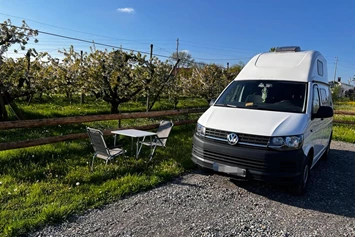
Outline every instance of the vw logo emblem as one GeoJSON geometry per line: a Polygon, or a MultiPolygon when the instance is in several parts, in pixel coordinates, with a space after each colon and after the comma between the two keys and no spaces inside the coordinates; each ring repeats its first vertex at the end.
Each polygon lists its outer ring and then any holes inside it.
{"type": "Polygon", "coordinates": [[[238,134],[232,133],[231,133],[227,135],[227,140],[230,145],[234,145],[238,143],[239,139],[240,138],[236,135],[238,134]]]}

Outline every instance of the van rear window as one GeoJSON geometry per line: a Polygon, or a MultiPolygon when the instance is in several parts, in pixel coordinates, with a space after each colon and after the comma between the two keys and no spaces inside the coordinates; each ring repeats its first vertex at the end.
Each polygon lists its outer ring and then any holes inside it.
{"type": "Polygon", "coordinates": [[[233,81],[220,96],[214,106],[222,106],[235,107],[249,109],[257,109],[275,111],[291,112],[300,113],[305,113],[306,107],[307,84],[303,83],[286,81],[264,80],[247,80],[243,81],[233,81]]]}
{"type": "Polygon", "coordinates": [[[319,60],[317,60],[317,71],[319,76],[323,76],[323,63],[319,60]]]}

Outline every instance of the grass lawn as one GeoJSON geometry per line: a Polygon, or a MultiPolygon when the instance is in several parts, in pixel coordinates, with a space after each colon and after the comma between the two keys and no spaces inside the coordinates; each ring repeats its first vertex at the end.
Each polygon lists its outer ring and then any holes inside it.
{"type": "MultiPolygon", "coordinates": [[[[17,102],[18,107],[23,113],[26,119],[34,119],[49,118],[71,116],[75,116],[99,114],[110,114],[110,104],[102,100],[89,97],[86,98],[86,103],[80,105],[79,98],[74,98],[71,103],[68,99],[60,97],[47,97],[41,100],[35,98],[30,105],[25,101],[21,101],[17,102]]],[[[206,100],[199,98],[181,98],[177,104],[177,108],[186,108],[207,107],[208,105],[206,100]]],[[[136,101],[123,103],[119,107],[120,112],[138,112],[146,110],[146,102],[142,100],[134,102],[136,101]]],[[[153,110],[170,110],[174,109],[173,103],[166,99],[161,99],[156,102],[152,109],[153,110]]],[[[13,112],[8,109],[9,116],[12,121],[17,119],[13,112]]]]}
{"type": "MultiPolygon", "coordinates": [[[[337,124],[335,123],[333,127],[333,139],[335,140],[353,143],[355,143],[355,125],[337,124]]],[[[336,110],[340,110],[351,111],[355,112],[355,102],[351,102],[347,101],[349,102],[338,102],[334,103],[334,107],[336,110]]],[[[335,120],[348,121],[355,121],[355,116],[349,115],[343,115],[335,114],[334,117],[335,120]]]]}
{"type": "Polygon", "coordinates": [[[355,101],[348,101],[346,102],[336,102],[334,103],[334,107],[336,110],[340,110],[351,111],[355,112],[355,101]]]}

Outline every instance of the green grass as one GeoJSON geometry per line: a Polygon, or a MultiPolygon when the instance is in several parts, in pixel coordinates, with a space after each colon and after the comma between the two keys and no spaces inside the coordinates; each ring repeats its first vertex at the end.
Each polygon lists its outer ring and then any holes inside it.
{"type": "Polygon", "coordinates": [[[340,110],[353,111],[355,112],[355,102],[353,101],[350,101],[346,102],[338,102],[334,103],[334,107],[336,110],[340,110]]]}
{"type": "MultiPolygon", "coordinates": [[[[89,166],[93,152],[88,140],[81,140],[21,149],[0,152],[0,220],[0,231],[0,236],[14,236],[23,235],[41,226],[62,221],[72,214],[109,203],[128,195],[149,189],[169,180],[178,175],[193,168],[194,164],[190,160],[191,152],[192,136],[194,129],[194,125],[174,127],[166,149],[157,149],[156,154],[152,163],[147,163],[145,158],[137,159],[120,157],[106,166],[100,160],[96,160],[94,172],[89,172],[89,166]]],[[[145,149],[141,157],[148,157],[149,149],[145,149]]]]}
{"type": "MultiPolygon", "coordinates": [[[[338,124],[334,124],[333,129],[333,139],[335,140],[353,143],[355,143],[355,125],[338,124]]],[[[355,102],[348,101],[346,102],[336,102],[334,106],[335,109],[338,110],[352,111],[355,112],[355,102]]],[[[335,114],[334,117],[335,120],[346,121],[351,121],[355,122],[355,116],[351,115],[343,115],[335,114]]]]}
{"type": "MultiPolygon", "coordinates": [[[[60,97],[47,97],[40,100],[35,98],[29,105],[26,101],[18,101],[17,105],[26,119],[35,119],[48,118],[72,116],[77,116],[99,114],[110,114],[110,104],[100,99],[95,99],[91,97],[86,97],[86,103],[80,104],[78,97],[71,102],[67,99],[60,97]]],[[[198,98],[180,98],[176,108],[207,107],[208,103],[204,99],[198,98]]],[[[124,103],[119,106],[120,112],[138,112],[146,110],[146,103],[143,99],[139,101],[133,101],[124,103]]],[[[161,99],[156,102],[152,110],[170,110],[174,109],[173,103],[166,99],[161,99]]],[[[16,117],[12,111],[8,109],[10,120],[16,120],[16,117]]]]}
{"type": "Polygon", "coordinates": [[[335,114],[334,116],[334,120],[346,121],[350,121],[355,122],[355,115],[343,115],[335,114]]]}
{"type": "MultiPolygon", "coordinates": [[[[42,99],[34,99],[30,105],[25,101],[19,101],[17,104],[26,119],[36,119],[86,115],[101,114],[106,114],[110,113],[110,105],[106,102],[89,97],[85,98],[87,103],[81,105],[78,98],[74,98],[72,102],[63,97],[46,97],[42,99]]],[[[94,127],[99,129],[118,128],[118,120],[112,120],[110,121],[100,121],[87,123],[52,126],[46,126],[38,128],[24,128],[18,129],[0,130],[0,142],[9,142],[35,139],[39,138],[86,132],[86,126],[94,127]]],[[[121,120],[121,127],[135,126],[158,123],[162,119],[168,119],[172,117],[160,117],[159,118],[143,119],[131,119],[121,120]]],[[[208,106],[207,102],[203,99],[197,98],[181,98],[176,108],[185,108],[204,107],[208,106]]],[[[134,112],[145,111],[145,101],[130,102],[124,103],[120,106],[120,112],[134,112]]],[[[165,99],[158,100],[152,110],[170,110],[174,108],[171,102],[165,99]]],[[[196,119],[199,115],[182,115],[180,116],[175,116],[172,118],[174,121],[188,119],[196,119]]],[[[17,120],[13,112],[9,109],[10,120],[17,120]]]]}
{"type": "Polygon", "coordinates": [[[343,141],[346,142],[355,143],[355,125],[351,125],[335,124],[333,127],[333,140],[343,141]]]}

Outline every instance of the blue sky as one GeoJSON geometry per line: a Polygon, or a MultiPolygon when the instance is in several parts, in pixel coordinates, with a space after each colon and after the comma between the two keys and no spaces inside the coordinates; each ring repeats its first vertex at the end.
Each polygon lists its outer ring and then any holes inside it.
{"type": "MultiPolygon", "coordinates": [[[[336,56],[338,60],[336,77],[341,77],[343,82],[347,83],[349,79],[354,77],[355,71],[355,19],[354,15],[355,1],[351,0],[334,1],[326,0],[301,0],[297,1],[281,0],[226,0],[222,1],[210,0],[182,0],[178,1],[166,0],[103,0],[99,1],[83,0],[63,0],[59,1],[49,0],[0,0],[0,21],[11,19],[14,25],[19,25],[24,18],[30,27],[42,31],[86,40],[109,45],[146,52],[150,51],[150,44],[154,44],[154,54],[170,57],[176,49],[176,42],[179,37],[179,50],[187,50],[196,61],[201,61],[226,66],[228,61],[232,66],[240,61],[246,62],[255,54],[267,51],[273,46],[298,45],[303,49],[312,49],[320,51],[327,59],[329,80],[333,80],[335,68],[336,56]]],[[[74,49],[88,51],[92,44],[65,39],[44,34],[38,36],[39,42],[33,46],[40,51],[46,51],[55,56],[58,50],[74,45],[74,49]]],[[[7,57],[13,56],[13,52],[8,52],[7,57]]]]}

